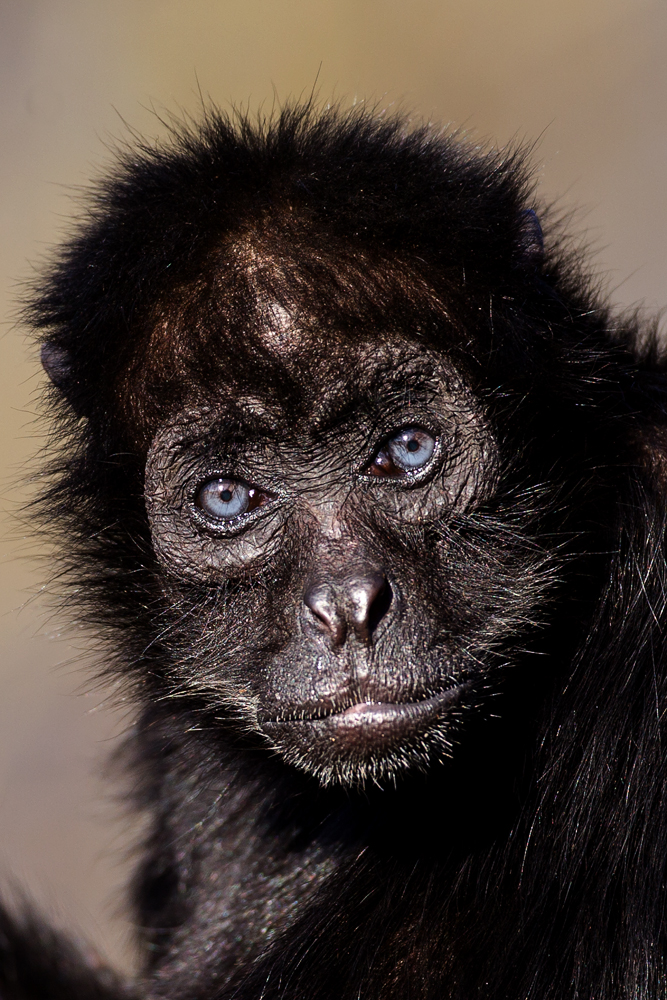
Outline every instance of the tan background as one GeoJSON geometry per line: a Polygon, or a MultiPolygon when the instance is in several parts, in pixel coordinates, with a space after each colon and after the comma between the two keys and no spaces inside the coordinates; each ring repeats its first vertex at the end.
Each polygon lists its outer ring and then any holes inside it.
{"type": "Polygon", "coordinates": [[[34,403],[41,379],[31,348],[14,322],[19,282],[25,281],[73,212],[72,191],[109,161],[109,141],[125,134],[124,121],[151,136],[165,132],[153,111],[198,110],[198,88],[218,102],[269,106],[292,95],[309,95],[315,83],[322,98],[367,99],[415,110],[426,118],[461,125],[502,145],[515,136],[538,140],[534,155],[544,197],[582,208],[575,225],[592,243],[614,300],[623,306],[643,300],[652,309],[667,301],[667,202],[664,179],[667,162],[667,3],[663,0],[0,0],[0,316],[1,495],[5,512],[0,585],[0,884],[23,882],[64,925],[79,926],[116,960],[128,962],[127,935],[118,888],[128,867],[126,830],[97,772],[115,734],[125,724],[122,709],[112,711],[105,691],[76,698],[88,674],[71,639],[58,639],[58,618],[47,618],[39,589],[49,570],[31,556],[30,525],[15,521],[23,493],[12,484],[40,443],[34,403]]]}

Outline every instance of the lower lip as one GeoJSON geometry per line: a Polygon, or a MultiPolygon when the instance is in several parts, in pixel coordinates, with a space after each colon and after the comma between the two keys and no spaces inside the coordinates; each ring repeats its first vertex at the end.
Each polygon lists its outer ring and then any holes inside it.
{"type": "Polygon", "coordinates": [[[330,722],[339,727],[343,727],[396,725],[405,722],[414,723],[427,722],[458,701],[462,688],[456,687],[431,698],[412,703],[360,703],[352,706],[342,712],[328,717],[330,722]]]}

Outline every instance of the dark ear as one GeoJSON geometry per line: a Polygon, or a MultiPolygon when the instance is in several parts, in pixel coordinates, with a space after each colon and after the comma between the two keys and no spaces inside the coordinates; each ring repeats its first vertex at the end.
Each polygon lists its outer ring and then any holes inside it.
{"type": "Polygon", "coordinates": [[[64,388],[70,374],[70,366],[68,357],[65,350],[52,343],[46,342],[41,346],[40,357],[41,363],[46,373],[53,384],[60,388],[64,388]]]}
{"type": "Polygon", "coordinates": [[[78,379],[73,378],[72,364],[68,352],[56,344],[47,341],[41,345],[40,356],[41,364],[53,385],[58,389],[67,400],[77,417],[85,416],[87,407],[81,397],[80,385],[78,379]]]}
{"type": "Polygon", "coordinates": [[[524,261],[535,266],[540,264],[544,255],[544,242],[542,229],[536,212],[532,209],[528,209],[522,212],[519,242],[521,255],[524,261]]]}

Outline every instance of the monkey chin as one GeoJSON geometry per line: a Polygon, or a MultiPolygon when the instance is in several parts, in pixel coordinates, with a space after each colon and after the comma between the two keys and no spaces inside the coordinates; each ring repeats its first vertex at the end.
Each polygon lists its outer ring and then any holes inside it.
{"type": "Polygon", "coordinates": [[[362,786],[367,783],[394,783],[401,773],[411,770],[425,771],[436,757],[451,756],[452,734],[458,722],[456,709],[468,685],[461,684],[426,699],[415,702],[363,702],[321,717],[294,717],[263,722],[262,729],[276,751],[289,763],[315,776],[322,785],[362,786]]]}

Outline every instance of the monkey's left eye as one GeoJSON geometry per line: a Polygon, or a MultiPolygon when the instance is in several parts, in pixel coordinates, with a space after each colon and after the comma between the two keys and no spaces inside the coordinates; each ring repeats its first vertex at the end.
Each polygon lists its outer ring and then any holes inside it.
{"type": "Polygon", "coordinates": [[[224,521],[231,520],[254,510],[273,498],[256,487],[242,481],[220,477],[216,477],[206,481],[198,487],[194,500],[195,505],[205,514],[218,521],[224,521]]]}
{"type": "Polygon", "coordinates": [[[380,477],[399,477],[407,474],[419,472],[430,460],[435,452],[436,440],[430,433],[418,427],[406,427],[393,434],[376,454],[366,471],[372,475],[380,477]]]}

